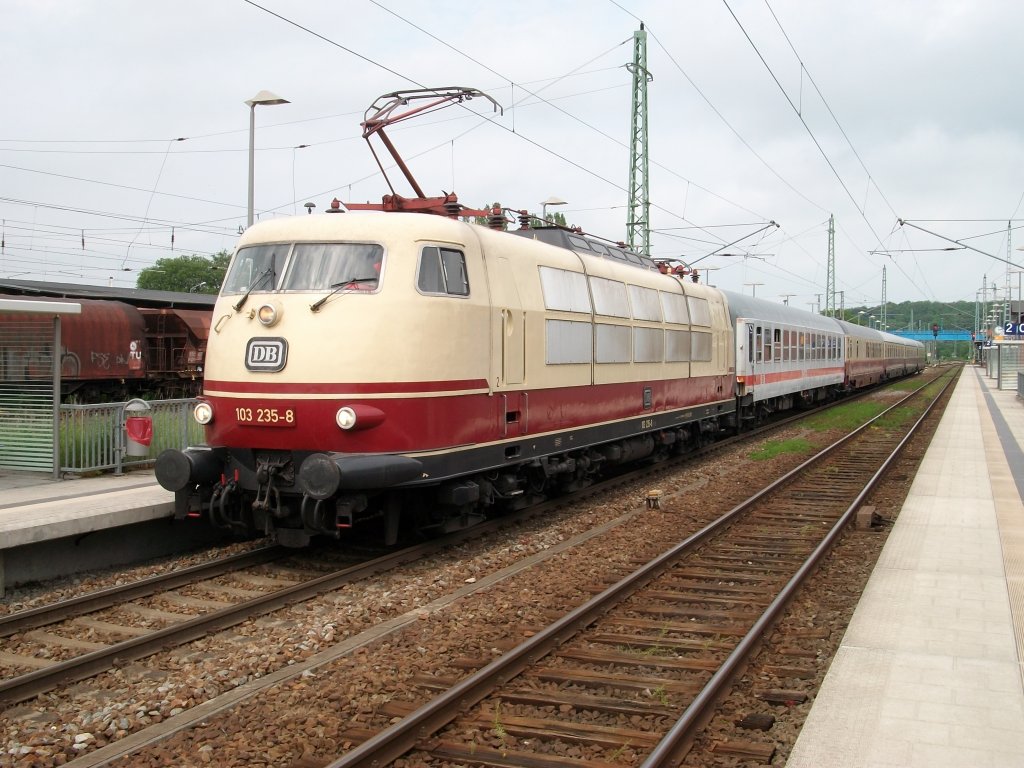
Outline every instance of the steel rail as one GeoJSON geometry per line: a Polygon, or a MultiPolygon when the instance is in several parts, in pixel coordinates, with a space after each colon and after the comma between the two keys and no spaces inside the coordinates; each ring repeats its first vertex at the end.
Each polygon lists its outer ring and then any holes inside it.
{"type": "MultiPolygon", "coordinates": [[[[412,546],[230,607],[210,612],[146,635],[117,643],[35,671],[0,681],[0,703],[14,703],[48,691],[62,684],[85,679],[112,667],[117,662],[138,659],[240,623],[247,619],[337,588],[343,584],[389,570],[474,538],[486,535],[532,518],[555,511],[564,505],[583,499],[651,472],[651,468],[647,467],[634,474],[626,474],[605,480],[570,496],[547,501],[511,515],[495,519],[412,546]]],[[[82,607],[120,589],[107,590],[8,616],[13,626],[16,617],[24,615],[24,623],[48,611],[77,601],[82,607]]],[[[147,580],[126,586],[119,596],[131,598],[131,589],[138,588],[140,597],[157,590],[147,580]]],[[[83,607],[76,615],[95,609],[83,607]]],[[[195,580],[194,576],[181,583],[189,583],[195,580]]],[[[183,577],[192,569],[179,572],[183,577]]],[[[38,618],[43,624],[52,622],[38,618]]]]}
{"type": "Polygon", "coordinates": [[[258,597],[242,603],[202,615],[140,637],[127,640],[24,675],[0,681],[0,702],[13,703],[45,692],[61,684],[86,678],[111,667],[117,662],[140,658],[237,624],[247,619],[336,588],[351,581],[369,576],[419,558],[425,550],[435,547],[433,542],[408,548],[258,597]]]}
{"type": "MultiPolygon", "coordinates": [[[[563,506],[652,474],[660,474],[714,451],[781,428],[809,414],[804,412],[713,443],[667,461],[609,478],[571,495],[547,501],[512,515],[490,521],[354,566],[233,606],[205,614],[143,636],[120,642],[35,671],[0,681],[0,703],[22,701],[66,683],[87,678],[112,667],[115,663],[141,658],[239,623],[247,619],[335,588],[345,583],[393,568],[453,545],[553,511],[563,506]]],[[[0,618],[0,637],[22,629],[54,623],[46,614],[51,611],[69,609],[59,620],[105,608],[124,600],[194,582],[201,571],[208,569],[212,575],[227,562],[263,557],[273,559],[274,546],[136,582],[0,618]]],[[[831,404],[814,412],[831,409],[831,404]]]]}
{"type": "Polygon", "coordinates": [[[804,583],[814,572],[822,558],[831,550],[853,518],[866,497],[873,491],[889,468],[901,455],[906,445],[915,435],[941,398],[957,379],[953,377],[933,399],[909,431],[894,449],[847,509],[730,654],[721,667],[694,698],[681,717],[643,762],[640,768],[659,768],[670,765],[677,765],[686,755],[697,733],[711,718],[717,702],[757,648],[764,634],[773,625],[804,583]]]}
{"type": "Polygon", "coordinates": [[[0,637],[5,637],[21,631],[47,625],[107,608],[127,600],[143,597],[165,590],[172,589],[203,579],[272,561],[290,554],[285,548],[274,545],[234,555],[163,574],[159,574],[136,581],[93,592],[35,608],[0,616],[0,637]]]}
{"type": "MultiPolygon", "coordinates": [[[[403,718],[330,763],[324,768],[379,768],[390,763],[448,724],[467,708],[478,703],[496,688],[512,679],[668,568],[684,554],[694,549],[720,530],[729,526],[744,512],[794,479],[811,466],[818,463],[933,383],[929,381],[842,438],[824,449],[706,526],[572,611],[403,718]]],[[[880,469],[871,480],[871,488],[881,475],[880,469]]],[[[867,490],[857,496],[858,503],[867,490]]]]}

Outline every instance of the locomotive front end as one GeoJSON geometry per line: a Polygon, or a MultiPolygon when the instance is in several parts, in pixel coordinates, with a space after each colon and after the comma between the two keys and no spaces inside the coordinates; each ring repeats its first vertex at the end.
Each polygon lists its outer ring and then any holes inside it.
{"type": "MultiPolygon", "coordinates": [[[[430,347],[441,323],[472,329],[474,324],[421,304],[425,296],[417,282],[425,248],[404,230],[427,217],[397,215],[321,214],[258,224],[245,233],[233,258],[215,309],[208,346],[203,394],[193,416],[205,427],[206,445],[162,454],[156,464],[157,480],[176,495],[176,515],[206,515],[216,525],[243,533],[272,535],[281,543],[302,547],[316,534],[334,536],[366,520],[385,519],[387,541],[396,539],[398,510],[386,492],[424,479],[421,461],[410,453],[444,446],[435,421],[445,410],[425,406],[437,388],[425,367],[442,364],[430,347]]],[[[456,225],[441,219],[441,229],[456,225]]],[[[466,302],[457,312],[472,311],[466,302]]],[[[458,369],[459,360],[446,362],[458,369]]]]}

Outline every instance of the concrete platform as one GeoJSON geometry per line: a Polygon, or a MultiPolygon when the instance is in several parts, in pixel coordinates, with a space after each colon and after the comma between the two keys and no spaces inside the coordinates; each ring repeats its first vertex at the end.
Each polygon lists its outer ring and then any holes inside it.
{"type": "Polygon", "coordinates": [[[1024,510],[1021,487],[1024,483],[1024,404],[1014,392],[998,391],[980,368],[967,367],[961,378],[787,764],[787,768],[1020,768],[1024,762],[1024,510]]]}
{"type": "Polygon", "coordinates": [[[173,521],[173,494],[158,486],[152,471],[140,471],[118,476],[111,475],[55,480],[40,473],[2,471],[0,475],[0,597],[6,587],[73,574],[78,571],[119,565],[180,551],[223,538],[223,533],[215,531],[202,521],[173,521]]]}
{"type": "Polygon", "coordinates": [[[0,472],[0,541],[4,550],[31,543],[87,533],[101,529],[169,517],[173,514],[174,495],[158,485],[151,470],[117,476],[111,475],[63,480],[54,480],[44,477],[33,477],[36,473],[0,472]]]}

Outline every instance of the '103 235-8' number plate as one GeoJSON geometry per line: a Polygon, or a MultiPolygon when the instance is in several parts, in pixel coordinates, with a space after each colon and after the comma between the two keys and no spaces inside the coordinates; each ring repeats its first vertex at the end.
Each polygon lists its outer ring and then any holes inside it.
{"type": "Polygon", "coordinates": [[[294,409],[275,406],[246,406],[242,407],[235,407],[235,416],[238,423],[244,425],[250,425],[275,427],[291,427],[296,425],[296,415],[294,409]]]}

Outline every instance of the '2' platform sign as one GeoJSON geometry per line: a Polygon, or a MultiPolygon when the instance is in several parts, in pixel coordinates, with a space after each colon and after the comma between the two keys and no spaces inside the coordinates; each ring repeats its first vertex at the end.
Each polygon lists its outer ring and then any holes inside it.
{"type": "Polygon", "coordinates": [[[287,341],[283,338],[251,338],[246,345],[245,364],[248,370],[256,372],[274,372],[282,370],[286,365],[288,348],[287,341]]]}

